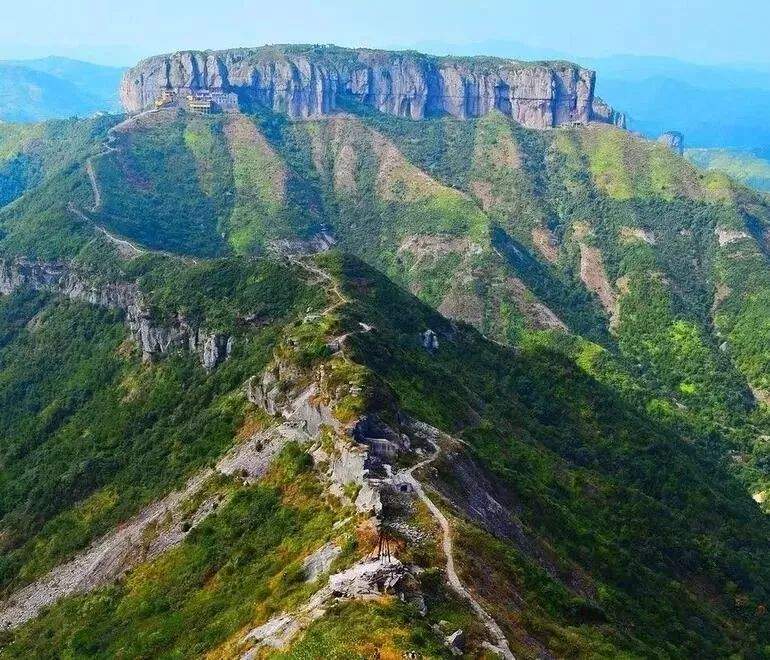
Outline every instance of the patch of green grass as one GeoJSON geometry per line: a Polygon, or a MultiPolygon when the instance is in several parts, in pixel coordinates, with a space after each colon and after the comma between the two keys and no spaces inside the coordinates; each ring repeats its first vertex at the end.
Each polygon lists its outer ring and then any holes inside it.
{"type": "MultiPolygon", "coordinates": [[[[121,134],[117,141],[117,150],[97,160],[94,166],[102,190],[103,208],[100,215],[107,226],[147,247],[203,256],[215,256],[225,252],[225,247],[218,229],[219,221],[231,204],[229,198],[211,198],[202,188],[197,155],[187,147],[185,139],[187,120],[182,115],[177,117],[165,117],[162,121],[121,134]]],[[[220,182],[226,185],[226,179],[220,182]]]]}
{"type": "Polygon", "coordinates": [[[308,467],[307,454],[294,445],[288,445],[279,456],[271,484],[238,488],[221,507],[193,530],[181,545],[131,572],[123,582],[98,590],[88,595],[68,598],[53,606],[45,615],[7,636],[0,657],[42,657],[60,653],[76,656],[118,657],[199,656],[221,643],[253,620],[263,620],[285,607],[290,609],[310,594],[303,581],[300,559],[330,533],[336,515],[319,498],[320,486],[308,467]]]}

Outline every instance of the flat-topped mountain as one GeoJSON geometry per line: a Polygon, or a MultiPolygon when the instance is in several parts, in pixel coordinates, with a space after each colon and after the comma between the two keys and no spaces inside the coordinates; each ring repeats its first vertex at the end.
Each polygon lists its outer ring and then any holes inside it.
{"type": "Polygon", "coordinates": [[[165,89],[203,89],[236,93],[244,106],[259,104],[295,118],[319,117],[331,113],[347,101],[358,102],[388,114],[416,119],[446,115],[459,118],[481,117],[496,109],[530,128],[546,128],[566,124],[596,121],[624,125],[625,118],[594,96],[595,72],[567,62],[525,62],[487,57],[461,58],[428,56],[420,53],[298,45],[212,51],[185,51],[148,58],[126,72],[121,87],[121,99],[126,111],[133,113],[152,107],[165,89]]]}
{"type": "Polygon", "coordinates": [[[296,46],[154,57],[130,73],[122,89],[134,114],[0,127],[0,658],[79,657],[422,657],[755,657],[770,644],[770,199],[718,173],[697,170],[671,147],[610,125],[616,114],[593,96],[593,73],[569,65],[296,46]]]}

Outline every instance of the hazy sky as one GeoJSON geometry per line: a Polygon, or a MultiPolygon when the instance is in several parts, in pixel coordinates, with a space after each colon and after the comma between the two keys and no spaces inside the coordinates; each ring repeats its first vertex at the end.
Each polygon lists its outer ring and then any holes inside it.
{"type": "Polygon", "coordinates": [[[767,37],[770,14],[769,0],[485,0],[323,0],[1,0],[3,20],[0,24],[0,58],[38,56],[53,53],[128,65],[140,56],[186,48],[219,48],[289,42],[335,43],[342,45],[409,46],[426,42],[469,43],[498,39],[588,56],[624,53],[669,56],[701,62],[770,63],[770,41],[767,37]]]}

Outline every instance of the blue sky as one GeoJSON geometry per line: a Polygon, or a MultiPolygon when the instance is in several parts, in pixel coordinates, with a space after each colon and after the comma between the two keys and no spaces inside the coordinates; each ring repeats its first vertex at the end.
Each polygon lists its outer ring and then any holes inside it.
{"type": "Polygon", "coordinates": [[[766,38],[770,19],[770,2],[764,0],[474,0],[270,0],[45,0],[4,0],[0,25],[0,58],[39,56],[52,53],[117,64],[130,64],[140,56],[186,48],[217,48],[268,43],[304,42],[391,47],[407,47],[428,43],[465,44],[491,41],[519,42],[540,49],[551,49],[574,55],[597,56],[616,54],[660,55],[700,62],[770,63],[770,39],[766,38]]]}

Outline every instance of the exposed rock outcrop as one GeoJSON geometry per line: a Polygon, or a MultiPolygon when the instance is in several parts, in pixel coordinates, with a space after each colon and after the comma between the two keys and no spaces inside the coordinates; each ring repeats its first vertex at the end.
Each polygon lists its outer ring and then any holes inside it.
{"type": "Polygon", "coordinates": [[[223,496],[216,494],[197,502],[209,480],[217,474],[238,475],[251,483],[263,477],[274,460],[288,441],[307,442],[307,436],[293,427],[282,425],[261,432],[234,447],[223,456],[213,469],[207,468],[192,476],[183,487],[150,504],[136,515],[104,536],[94,541],[92,545],[68,561],[58,566],[39,579],[14,593],[11,597],[0,603],[0,629],[12,629],[37,616],[40,611],[66,596],[88,593],[125,575],[141,563],[155,558],[181,543],[192,530],[216,510],[223,496]]]}
{"type": "Polygon", "coordinates": [[[715,230],[715,234],[717,238],[719,246],[722,246],[742,240],[750,238],[749,234],[741,230],[732,229],[721,227],[717,227],[715,230]]]}
{"type": "Polygon", "coordinates": [[[666,146],[679,155],[683,155],[684,151],[684,138],[681,132],[669,131],[659,136],[658,141],[666,146]]]}
{"type": "Polygon", "coordinates": [[[163,324],[153,318],[137,285],[131,282],[94,284],[67,264],[59,263],[48,263],[19,259],[14,261],[0,260],[0,294],[7,295],[22,287],[53,293],[98,306],[122,311],[132,336],[138,342],[144,361],[150,361],[173,350],[186,349],[199,354],[203,366],[209,371],[228,358],[233,348],[234,337],[218,333],[207,333],[203,329],[194,327],[179,315],[163,324]]]}
{"type": "Polygon", "coordinates": [[[386,560],[368,560],[364,559],[348,569],[330,576],[328,583],[314,594],[293,613],[281,613],[263,624],[249,631],[240,643],[249,648],[241,656],[241,660],[253,660],[260,656],[260,650],[284,649],[299,632],[324,615],[331,604],[337,601],[357,599],[371,599],[394,593],[401,595],[414,592],[416,581],[405,566],[398,559],[386,560]]]}
{"type": "Polygon", "coordinates": [[[474,58],[433,57],[412,52],[394,52],[363,49],[354,50],[328,46],[266,46],[260,48],[217,51],[185,51],[148,58],[126,72],[120,88],[121,101],[128,112],[132,113],[151,108],[163,89],[198,88],[236,93],[243,108],[258,104],[294,118],[309,118],[330,114],[347,100],[355,100],[385,113],[415,119],[444,115],[461,118],[480,117],[495,109],[532,128],[545,128],[577,122],[586,123],[592,120],[624,126],[626,119],[594,96],[595,72],[565,62],[533,63],[484,57],[474,58]]]}
{"type": "Polygon", "coordinates": [[[328,572],[333,562],[342,553],[342,549],[335,543],[329,542],[307,557],[303,562],[303,571],[307,582],[311,582],[315,580],[323,574],[328,572]]]}
{"type": "Polygon", "coordinates": [[[627,128],[627,119],[625,113],[619,112],[615,110],[602,99],[598,97],[594,97],[592,105],[592,119],[599,122],[611,124],[623,129],[627,128]]]}

